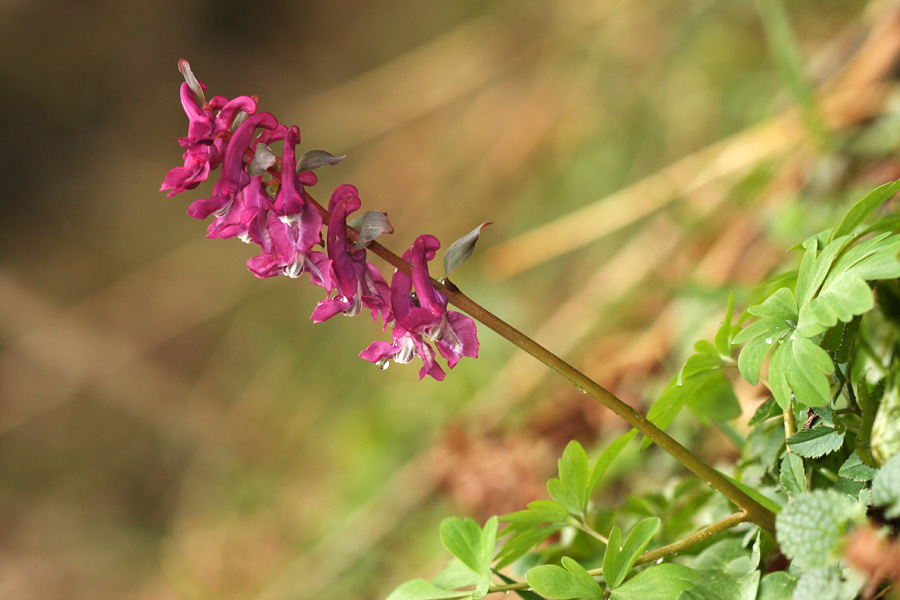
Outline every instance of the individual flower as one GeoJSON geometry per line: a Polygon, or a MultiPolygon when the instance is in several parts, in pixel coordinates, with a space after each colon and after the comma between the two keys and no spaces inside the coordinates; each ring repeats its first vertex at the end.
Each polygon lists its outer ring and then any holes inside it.
{"type": "Polygon", "coordinates": [[[476,358],[479,346],[476,327],[473,319],[461,313],[448,310],[443,313],[441,322],[437,329],[430,332],[427,337],[434,340],[439,352],[447,361],[449,368],[454,368],[462,356],[476,358]]]}
{"type": "Polygon", "coordinates": [[[416,355],[422,359],[423,365],[419,372],[419,378],[429,375],[438,380],[444,380],[445,373],[435,361],[435,352],[428,342],[434,342],[442,356],[446,359],[450,368],[454,367],[462,356],[476,357],[479,345],[474,324],[471,318],[456,312],[447,310],[447,298],[436,289],[429,275],[427,261],[433,259],[440,244],[435,237],[422,234],[402,257],[410,264],[410,274],[396,269],[392,278],[391,297],[392,309],[396,320],[393,331],[393,342],[375,341],[359,355],[364,359],[383,366],[389,360],[404,364],[410,362],[416,355]]]}
{"type": "Polygon", "coordinates": [[[296,173],[296,166],[295,149],[300,140],[300,129],[296,126],[292,126],[288,131],[285,139],[282,160],[280,187],[276,196],[273,208],[274,213],[280,216],[296,214],[305,202],[304,197],[304,185],[310,186],[315,184],[317,180],[316,176],[310,171],[305,171],[299,174],[296,173]]]}
{"type": "Polygon", "coordinates": [[[359,209],[361,205],[357,189],[351,185],[342,185],[335,190],[329,202],[330,217],[326,244],[328,255],[331,260],[337,291],[334,297],[327,298],[319,302],[311,317],[314,322],[322,322],[339,313],[349,316],[355,316],[363,306],[372,310],[373,320],[377,321],[379,313],[386,328],[391,312],[391,290],[375,266],[366,261],[366,250],[362,248],[354,250],[347,236],[347,215],[359,209]]]}
{"type": "Polygon", "coordinates": [[[239,192],[225,210],[216,213],[212,223],[208,227],[207,237],[224,239],[233,237],[237,237],[243,241],[249,243],[263,238],[263,231],[266,226],[268,213],[272,200],[266,190],[261,176],[250,177],[250,183],[239,192]]]}
{"type": "Polygon", "coordinates": [[[185,60],[178,64],[188,81],[181,85],[180,95],[183,108],[189,120],[188,136],[179,139],[179,144],[186,150],[183,155],[184,165],[173,169],[168,172],[159,191],[172,190],[166,195],[170,197],[195,187],[207,179],[210,171],[216,168],[221,161],[229,132],[237,116],[242,113],[251,114],[255,113],[257,108],[256,102],[250,97],[242,96],[229,100],[218,95],[207,103],[203,98],[202,93],[207,87],[194,79],[185,60]]]}
{"type": "Polygon", "coordinates": [[[231,208],[237,196],[250,182],[251,177],[248,173],[244,158],[250,148],[251,139],[257,128],[277,129],[278,123],[274,116],[269,113],[259,113],[249,117],[237,128],[227,146],[222,164],[222,172],[213,190],[213,196],[205,199],[199,199],[193,202],[188,209],[188,215],[198,219],[204,219],[213,213],[221,217],[231,208]]]}
{"type": "Polygon", "coordinates": [[[313,246],[321,241],[322,219],[315,207],[310,203],[304,203],[297,214],[286,216],[278,216],[272,212],[268,213],[265,226],[258,231],[251,231],[251,239],[262,247],[262,254],[247,260],[248,268],[258,277],[263,278],[284,275],[294,278],[308,272],[311,282],[324,288],[329,292],[333,289],[331,262],[322,252],[312,250],[313,246]]]}
{"type": "Polygon", "coordinates": [[[214,220],[208,227],[207,238],[223,238],[237,237],[247,243],[262,239],[261,231],[266,226],[268,211],[272,208],[273,200],[267,192],[263,177],[269,169],[275,167],[277,159],[266,144],[285,138],[288,130],[284,125],[278,124],[274,129],[266,129],[250,143],[249,151],[254,152],[254,157],[247,166],[247,172],[251,180],[234,198],[232,202],[214,213],[214,220]]]}

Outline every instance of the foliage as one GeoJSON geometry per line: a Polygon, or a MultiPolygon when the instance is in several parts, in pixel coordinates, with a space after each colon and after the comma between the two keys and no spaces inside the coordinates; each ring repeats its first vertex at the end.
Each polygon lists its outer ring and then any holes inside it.
{"type": "Polygon", "coordinates": [[[558,462],[558,475],[546,484],[550,499],[533,501],[526,509],[500,517],[505,526],[497,535],[497,518],[490,519],[482,530],[473,522],[449,518],[441,529],[441,540],[454,557],[446,571],[430,583],[420,580],[402,585],[389,599],[479,598],[493,591],[516,591],[522,598],[585,599],[712,599],[759,600],[855,598],[864,581],[842,557],[848,531],[868,520],[867,507],[881,507],[887,519],[900,516],[900,454],[890,445],[896,437],[897,421],[884,415],[897,409],[888,399],[898,396],[892,342],[898,332],[873,291],[879,281],[900,278],[900,238],[897,219],[883,219],[865,227],[870,215],[900,188],[899,181],[878,188],[854,205],[836,227],[811,237],[795,248],[801,252],[798,271],[781,278],[734,323],[734,294],[729,298],[724,320],[712,342],[701,341],[649,411],[648,418],[660,428],[668,427],[686,406],[702,425],[725,427],[740,414],[732,373],[736,370],[749,384],[765,386],[771,394],[750,419],[739,466],[731,481],[778,513],[774,533],[750,524],[741,512],[694,532],[677,528],[671,515],[700,527],[722,502],[713,494],[685,495],[691,488],[683,485],[677,498],[662,494],[632,495],[621,509],[597,506],[592,500],[605,472],[637,433],[634,429],[616,439],[592,463],[581,444],[571,441],[558,462]],[[764,558],[781,553],[792,563],[790,569],[765,573],[764,558]],[[892,441],[872,452],[873,426],[880,423],[873,437],[892,441]],[[505,540],[494,549],[494,534],[505,540]]]}

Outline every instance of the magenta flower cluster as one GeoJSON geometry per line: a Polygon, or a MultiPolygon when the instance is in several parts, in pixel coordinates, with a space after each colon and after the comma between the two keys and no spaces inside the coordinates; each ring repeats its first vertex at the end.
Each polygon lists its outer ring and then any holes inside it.
{"type": "Polygon", "coordinates": [[[339,314],[354,316],[363,308],[370,309],[374,321],[382,320],[384,331],[391,325],[392,341],[374,341],[359,356],[386,369],[389,360],[406,364],[418,356],[422,361],[419,378],[429,375],[440,381],[446,375],[437,361],[434,346],[452,369],[462,356],[476,357],[479,345],[472,318],[447,309],[448,299],[434,285],[427,265],[441,245],[433,235],[420,235],[402,258],[410,265],[410,273],[395,269],[390,286],[373,263],[367,262],[365,244],[352,240],[347,218],[362,206],[355,186],[340,185],[331,196],[326,212],[304,190],[318,181],[312,169],[325,164],[336,164],[342,159],[321,151],[312,151],[298,161],[296,154],[301,132],[297,126],[285,127],[271,113],[257,112],[257,100],[244,95],[230,100],[220,96],[205,100],[206,85],[196,80],[186,60],[178,63],[185,80],[180,89],[181,101],[189,120],[188,135],[179,139],[185,165],[169,170],[160,189],[170,196],[195,188],[221,166],[221,172],[210,197],[193,201],[187,213],[197,219],[213,218],[206,231],[209,238],[236,238],[259,247],[260,253],[247,261],[248,269],[259,278],[283,275],[294,278],[306,273],[312,283],[325,289],[326,297],[318,303],[310,319],[319,323],[339,314]],[[269,145],[282,141],[282,157],[277,157],[269,145]],[[322,243],[323,215],[327,218],[327,240],[322,243]]]}

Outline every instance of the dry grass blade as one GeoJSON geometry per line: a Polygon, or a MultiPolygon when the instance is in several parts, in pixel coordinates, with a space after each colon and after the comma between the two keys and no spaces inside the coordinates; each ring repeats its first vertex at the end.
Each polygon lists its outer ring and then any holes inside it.
{"type": "MultiPolygon", "coordinates": [[[[774,156],[803,141],[803,130],[795,113],[788,111],[780,115],[683,158],[652,175],[590,205],[532,230],[491,250],[487,260],[497,277],[508,277],[538,265],[597,240],[657,211],[679,195],[687,194],[710,181],[727,178],[731,180],[745,173],[760,161],[774,156]]],[[[881,112],[886,89],[876,83],[888,75],[900,55],[900,9],[892,8],[884,18],[877,19],[865,41],[837,74],[822,86],[823,94],[819,100],[829,129],[836,131],[881,112]]]]}
{"type": "Polygon", "coordinates": [[[677,161],[665,168],[595,203],[539,227],[491,249],[484,258],[495,276],[504,278],[534,267],[613,233],[658,211],[680,195],[688,195],[704,185],[725,177],[734,178],[746,173],[761,161],[785,151],[797,142],[800,126],[793,116],[786,116],[749,129],[677,161]]]}
{"type": "Polygon", "coordinates": [[[498,58],[509,54],[509,42],[501,33],[506,30],[493,15],[470,21],[427,44],[342,84],[300,103],[295,110],[284,117],[287,122],[303,122],[312,114],[316,120],[327,125],[330,132],[329,144],[338,149],[369,141],[420,117],[489,83],[512,64],[498,62],[498,58]]]}

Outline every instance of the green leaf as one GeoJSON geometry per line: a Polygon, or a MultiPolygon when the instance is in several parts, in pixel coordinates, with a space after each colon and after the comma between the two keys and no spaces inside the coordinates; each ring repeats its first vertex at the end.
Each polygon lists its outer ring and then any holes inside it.
{"type": "Polygon", "coordinates": [[[836,238],[819,251],[820,240],[813,238],[804,242],[803,246],[806,251],[801,261],[796,290],[796,307],[801,308],[815,296],[826,277],[837,255],[850,240],[849,236],[844,236],[840,238],[836,238]]]}
{"type": "Polygon", "coordinates": [[[843,477],[839,477],[838,481],[832,486],[832,489],[849,496],[858,499],[860,493],[866,486],[865,482],[857,481],[843,477]]]}
{"type": "Polygon", "coordinates": [[[580,500],[582,512],[586,506],[587,486],[589,475],[589,468],[587,455],[580,443],[573,440],[567,446],[562,457],[558,462],[559,478],[564,485],[571,490],[572,494],[580,500]]]}
{"type": "Polygon", "coordinates": [[[834,427],[822,426],[801,430],[791,435],[787,440],[787,444],[792,451],[805,458],[817,458],[835,451],[841,448],[844,438],[844,433],[838,433],[834,427]]]}
{"type": "Polygon", "coordinates": [[[772,357],[769,367],[769,381],[772,392],[778,403],[784,410],[791,406],[792,395],[799,402],[808,406],[825,406],[831,402],[830,380],[829,376],[833,371],[833,364],[827,352],[807,338],[796,335],[792,335],[780,341],[772,357]]]}
{"type": "Polygon", "coordinates": [[[552,498],[574,515],[583,515],[592,489],[588,489],[588,483],[589,477],[587,456],[583,448],[578,442],[573,440],[567,446],[562,457],[558,462],[559,478],[548,481],[547,488],[552,498]]]}
{"type": "Polygon", "coordinates": [[[782,552],[789,558],[793,559],[796,565],[808,567],[827,566],[833,561],[847,524],[852,516],[852,501],[845,495],[833,490],[816,490],[793,497],[776,519],[776,533],[782,552]]]}
{"type": "Polygon", "coordinates": [[[865,281],[848,273],[845,273],[828,281],[818,296],[814,298],[800,308],[797,329],[798,334],[810,337],[818,335],[837,324],[838,321],[849,322],[856,315],[860,315],[874,308],[874,297],[871,290],[865,281]]]}
{"type": "Polygon", "coordinates": [[[464,519],[453,517],[443,520],[440,529],[440,536],[442,544],[450,553],[475,572],[479,573],[483,564],[481,541],[482,530],[474,520],[468,518],[464,519]]]}
{"type": "Polygon", "coordinates": [[[853,233],[856,228],[865,220],[868,215],[900,189],[900,180],[885,184],[877,188],[868,194],[854,205],[842,220],[838,227],[833,230],[831,238],[832,240],[845,235],[853,233]]]}
{"type": "MultiPolygon", "coordinates": [[[[756,286],[755,292],[763,296],[767,296],[771,294],[779,288],[785,288],[794,289],[796,286],[798,271],[792,270],[775,275],[764,281],[756,286]]],[[[742,315],[740,320],[744,319],[746,315],[742,315]]]]}
{"type": "Polygon", "coordinates": [[[823,336],[821,346],[830,353],[833,353],[833,361],[838,364],[841,364],[849,362],[858,334],[859,329],[861,322],[861,315],[858,315],[847,323],[842,323],[832,328],[823,336]]]}
{"type": "Polygon", "coordinates": [[[900,230],[900,215],[896,214],[891,214],[883,217],[865,228],[857,234],[857,238],[873,232],[881,232],[886,231],[894,233],[900,230]]]}
{"type": "Polygon", "coordinates": [[[577,562],[569,557],[565,556],[561,558],[561,564],[573,577],[580,589],[588,593],[584,594],[586,598],[592,598],[591,593],[597,593],[602,596],[602,589],[599,583],[577,562]]]}
{"type": "MultiPolygon", "coordinates": [[[[874,308],[874,297],[867,281],[900,277],[900,260],[896,257],[900,246],[900,236],[883,233],[851,248],[838,258],[821,284],[807,301],[799,303],[799,318],[797,324],[797,333],[811,338],[834,326],[839,321],[846,322],[874,308]]],[[[831,243],[823,252],[823,256],[834,246],[838,246],[848,241],[846,236],[831,243]]]]}
{"type": "Polygon", "coordinates": [[[795,576],[785,571],[777,571],[764,576],[760,582],[757,600],[791,600],[797,581],[795,576]]]}
{"type": "Polygon", "coordinates": [[[773,397],[770,396],[758,407],[749,421],[747,426],[753,427],[771,418],[778,416],[782,416],[783,412],[773,397]]]}
{"type": "Polygon", "coordinates": [[[557,478],[553,478],[547,482],[547,489],[550,496],[572,514],[578,515],[581,514],[580,498],[571,493],[569,489],[557,478]]]}
{"type": "Polygon", "coordinates": [[[780,474],[780,481],[787,492],[789,496],[793,497],[807,491],[807,486],[806,475],[802,460],[796,453],[786,453],[782,460],[780,474]]]}
{"type": "Polygon", "coordinates": [[[739,590],[741,600],[756,600],[760,580],[762,573],[757,570],[753,570],[753,571],[742,577],[735,580],[739,590]]]}
{"type": "Polygon", "coordinates": [[[892,456],[900,452],[900,388],[893,385],[883,393],[880,404],[872,422],[870,438],[870,446],[872,457],[877,460],[879,464],[883,464],[892,456]]]}
{"type": "Polygon", "coordinates": [[[499,520],[502,522],[536,526],[541,524],[562,523],[566,523],[570,512],[556,502],[548,500],[539,500],[528,503],[526,510],[519,511],[502,516],[499,520]]]}
{"type": "Polygon", "coordinates": [[[587,486],[588,494],[587,499],[589,500],[601,478],[628,443],[634,438],[637,433],[637,429],[632,429],[620,436],[609,445],[597,458],[594,463],[589,476],[587,486]]]}
{"type": "Polygon", "coordinates": [[[874,476],[877,470],[863,463],[860,458],[858,453],[854,452],[843,464],[840,468],[838,474],[839,476],[853,480],[863,482],[871,480],[874,476]]]}
{"type": "Polygon", "coordinates": [[[851,578],[847,580],[842,580],[839,568],[834,566],[827,568],[814,568],[804,571],[798,580],[791,600],[853,600],[864,582],[861,578],[851,578]]]}
{"type": "Polygon", "coordinates": [[[762,545],[763,543],[761,535],[762,531],[758,529],[755,534],[750,559],[750,568],[755,570],[759,567],[762,554],[762,545]]]}
{"type": "Polygon", "coordinates": [[[735,579],[742,577],[755,570],[756,566],[753,562],[752,553],[749,549],[745,548],[741,540],[731,538],[717,542],[702,551],[694,560],[691,566],[695,569],[704,573],[704,575],[717,573],[724,574],[735,579]]]}
{"type": "Polygon", "coordinates": [[[532,568],[526,574],[526,579],[528,583],[537,593],[557,600],[582,599],[598,599],[602,597],[603,591],[600,585],[577,562],[565,556],[562,560],[563,567],[552,565],[543,565],[532,568]]]}
{"type": "MultiPolygon", "coordinates": [[[[762,364],[768,354],[773,350],[775,341],[779,339],[779,335],[786,333],[787,329],[776,330],[775,328],[770,327],[762,333],[769,335],[761,335],[747,342],[740,352],[738,359],[738,368],[741,375],[750,385],[757,385],[759,381],[759,375],[762,364]]],[[[766,324],[770,324],[770,320],[766,320],[766,324]]],[[[752,325],[760,324],[760,321],[752,325]]]]}
{"type": "Polygon", "coordinates": [[[262,143],[257,145],[253,158],[247,167],[248,174],[252,177],[263,175],[268,169],[275,165],[277,161],[277,157],[271,150],[268,145],[262,143]]]}
{"type": "Polygon", "coordinates": [[[729,296],[724,319],[714,337],[714,346],[718,353],[723,356],[731,356],[732,348],[732,339],[739,328],[733,325],[732,326],[734,306],[734,294],[732,291],[729,296]]]}
{"type": "MultiPolygon", "coordinates": [[[[779,320],[790,320],[797,316],[797,304],[794,296],[788,288],[784,287],[777,290],[760,304],[752,306],[748,308],[748,313],[755,316],[773,318],[779,320]]],[[[734,343],[741,343],[746,340],[741,339],[744,332],[735,337],[734,343]]]]}
{"type": "Polygon", "coordinates": [[[472,592],[449,591],[438,587],[423,579],[417,579],[406,582],[397,588],[388,596],[387,600],[460,600],[464,598],[468,599],[472,598],[472,592]]]}
{"type": "MultiPolygon", "coordinates": [[[[704,423],[708,423],[712,420],[722,422],[737,418],[742,412],[730,382],[720,370],[725,366],[722,356],[716,346],[709,342],[702,340],[695,343],[695,354],[689,357],[681,371],[671,380],[662,394],[649,410],[647,417],[652,423],[663,429],[667,428],[685,405],[689,406],[694,414],[704,423]]],[[[646,438],[641,445],[643,449],[651,444],[646,438]]]]}
{"type": "Polygon", "coordinates": [[[608,584],[610,580],[615,577],[618,562],[621,549],[622,532],[618,525],[614,525],[608,537],[608,543],[604,554],[602,567],[603,567],[604,578],[608,584]]]}
{"type": "Polygon", "coordinates": [[[854,246],[838,259],[833,270],[838,273],[848,273],[867,281],[885,279],[892,279],[900,276],[900,262],[897,255],[900,248],[900,236],[885,232],[854,246]]]}
{"type": "Polygon", "coordinates": [[[678,596],[678,594],[695,586],[702,576],[699,572],[686,566],[666,563],[651,567],[640,572],[630,579],[611,591],[610,600],[669,600],[678,596]]]}
{"type": "Polygon", "coordinates": [[[677,600],[744,600],[741,589],[736,580],[722,573],[709,572],[704,574],[703,578],[692,588],[683,592],[677,596],[677,600]]]}
{"type": "Polygon", "coordinates": [[[873,468],[880,467],[879,462],[872,456],[871,447],[871,435],[879,403],[884,390],[884,380],[882,380],[870,394],[867,382],[863,381],[857,386],[857,402],[860,408],[862,418],[856,439],[855,450],[863,463],[873,468]]]}
{"type": "Polygon", "coordinates": [[[519,527],[516,523],[504,530],[504,535],[512,533],[496,556],[497,563],[494,568],[501,569],[511,564],[539,545],[553,534],[564,527],[560,523],[537,528],[528,527],[511,532],[510,529],[519,527]]]}
{"type": "Polygon", "coordinates": [[[615,558],[614,570],[611,572],[606,569],[606,561],[604,556],[604,578],[610,588],[614,589],[622,583],[634,564],[661,526],[661,519],[653,517],[641,521],[632,529],[620,551],[615,558]]]}
{"type": "Polygon", "coordinates": [[[690,392],[687,402],[690,409],[699,420],[705,424],[711,421],[724,422],[738,418],[741,414],[741,408],[733,389],[732,384],[722,372],[716,371],[697,376],[691,378],[690,385],[683,389],[684,393],[690,392]]]}
{"type": "MultiPolygon", "coordinates": [[[[685,405],[690,406],[691,410],[702,422],[731,420],[740,416],[740,406],[730,383],[722,372],[708,370],[689,376],[678,376],[674,377],[657,401],[653,405],[648,412],[647,418],[661,429],[667,428],[685,405]]],[[[643,445],[649,445],[648,441],[643,445]]]]}
{"type": "Polygon", "coordinates": [[[473,598],[483,598],[490,584],[490,568],[494,551],[498,521],[497,517],[491,517],[481,529],[473,519],[462,519],[453,517],[446,519],[441,523],[440,534],[441,541],[445,548],[463,564],[474,572],[478,577],[473,598]]]}
{"type": "Polygon", "coordinates": [[[442,589],[453,590],[470,586],[476,586],[482,581],[483,577],[464,564],[458,558],[453,558],[445,569],[438,574],[431,582],[442,589]]]}
{"type": "Polygon", "coordinates": [[[887,518],[892,519],[900,516],[900,452],[889,459],[882,467],[875,476],[872,484],[871,503],[876,506],[888,506],[885,514],[887,518]]]}
{"type": "Polygon", "coordinates": [[[746,343],[739,354],[738,361],[739,372],[750,385],[757,385],[759,378],[759,372],[763,361],[781,339],[792,332],[798,316],[793,294],[786,288],[780,288],[760,304],[750,307],[749,313],[763,318],[748,326],[736,335],[732,341],[733,344],[746,343]]]}

